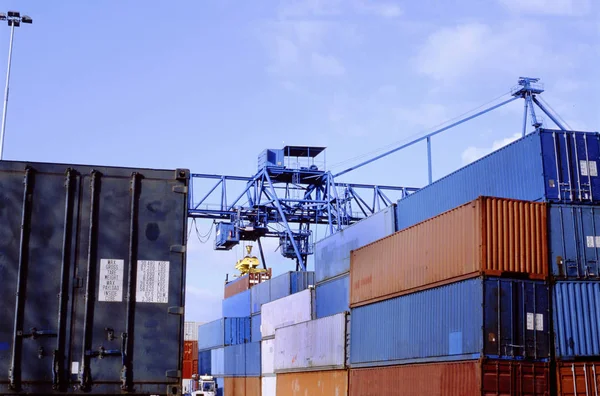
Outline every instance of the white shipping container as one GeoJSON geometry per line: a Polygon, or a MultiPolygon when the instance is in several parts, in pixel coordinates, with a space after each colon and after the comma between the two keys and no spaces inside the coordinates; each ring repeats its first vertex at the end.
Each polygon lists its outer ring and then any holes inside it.
{"type": "Polygon", "coordinates": [[[268,340],[263,340],[261,343],[261,371],[262,375],[270,374],[274,374],[275,347],[275,342],[273,338],[268,340]]]}
{"type": "Polygon", "coordinates": [[[184,325],[184,340],[189,341],[197,341],[198,339],[198,327],[204,322],[185,322],[184,325]]]}
{"type": "Polygon", "coordinates": [[[190,393],[196,390],[195,387],[195,380],[191,379],[183,379],[182,382],[182,386],[183,392],[181,393],[190,393]]]}
{"type": "Polygon", "coordinates": [[[271,376],[267,377],[262,377],[261,391],[262,396],[276,396],[276,376],[271,376]]]}
{"type": "Polygon", "coordinates": [[[216,376],[223,376],[225,373],[225,348],[219,348],[211,350],[211,375],[216,376]]]}
{"type": "Polygon", "coordinates": [[[297,293],[291,295],[262,305],[261,322],[261,333],[263,339],[273,337],[277,328],[283,327],[308,321],[314,318],[314,289],[310,288],[301,292],[297,293]]]}
{"type": "Polygon", "coordinates": [[[275,337],[275,373],[298,371],[342,369],[346,367],[347,341],[347,316],[345,312],[331,316],[277,329],[275,337]]]}

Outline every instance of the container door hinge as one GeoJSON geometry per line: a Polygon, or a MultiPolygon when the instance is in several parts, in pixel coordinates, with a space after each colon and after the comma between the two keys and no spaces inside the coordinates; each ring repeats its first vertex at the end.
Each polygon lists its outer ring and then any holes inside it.
{"type": "Polygon", "coordinates": [[[188,187],[183,185],[175,185],[177,186],[173,186],[172,191],[176,193],[187,194],[188,192],[188,187]]]}
{"type": "Polygon", "coordinates": [[[179,253],[185,253],[186,251],[186,246],[184,245],[174,245],[170,246],[170,252],[179,253]]]}
{"type": "Polygon", "coordinates": [[[181,371],[179,370],[168,370],[167,372],[166,370],[165,376],[168,378],[181,378],[181,371]]]}
{"type": "Polygon", "coordinates": [[[168,312],[169,314],[180,315],[184,315],[184,307],[170,307],[168,308],[168,312]]]}

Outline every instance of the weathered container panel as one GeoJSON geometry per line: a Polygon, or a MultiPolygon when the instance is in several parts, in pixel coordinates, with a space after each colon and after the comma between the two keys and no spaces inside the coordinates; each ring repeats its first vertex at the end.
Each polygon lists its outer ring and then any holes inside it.
{"type": "Polygon", "coordinates": [[[251,341],[254,342],[260,342],[262,338],[261,331],[261,314],[254,314],[251,318],[251,341]]]}
{"type": "Polygon", "coordinates": [[[275,373],[280,373],[296,371],[325,370],[346,369],[347,333],[347,313],[340,314],[277,329],[275,333],[275,373]]]}
{"type": "Polygon", "coordinates": [[[290,272],[290,294],[294,294],[315,286],[315,275],[313,271],[301,271],[297,272],[290,272]]]}
{"type": "Polygon", "coordinates": [[[350,270],[350,255],[351,251],[376,241],[389,235],[395,232],[395,204],[359,222],[352,225],[328,237],[316,242],[314,254],[315,270],[315,281],[319,283],[342,274],[350,270]]]}
{"type": "Polygon", "coordinates": [[[271,281],[267,281],[254,286],[251,290],[251,310],[252,314],[259,313],[262,305],[271,301],[271,281]]]}
{"type": "Polygon", "coordinates": [[[548,396],[550,392],[550,379],[548,363],[539,363],[492,360],[473,360],[469,361],[393,366],[350,370],[349,377],[350,389],[349,396],[373,396],[386,395],[409,396],[435,395],[442,396],[510,395],[517,396],[548,396]]]}
{"type": "Polygon", "coordinates": [[[548,327],[549,297],[548,287],[544,282],[536,281],[510,280],[495,278],[486,279],[476,278],[439,287],[352,309],[350,340],[350,362],[352,367],[378,366],[419,362],[476,359],[483,357],[497,358],[542,360],[550,357],[550,340],[548,327]]]}
{"type": "Polygon", "coordinates": [[[262,381],[261,388],[262,396],[277,396],[276,389],[276,383],[277,379],[276,376],[271,376],[267,377],[262,377],[262,381]]]}
{"type": "Polygon", "coordinates": [[[254,377],[225,377],[224,380],[224,396],[261,396],[261,382],[260,378],[254,377]]]}
{"type": "Polygon", "coordinates": [[[250,317],[243,317],[241,318],[222,318],[199,326],[198,331],[198,350],[205,350],[226,346],[246,343],[250,341],[251,336],[250,317]]]}
{"type": "Polygon", "coordinates": [[[271,279],[270,284],[270,301],[274,301],[304,290],[310,286],[314,286],[314,272],[310,271],[290,271],[271,279]]]}
{"type": "Polygon", "coordinates": [[[597,206],[585,205],[566,205],[552,204],[549,210],[549,238],[550,262],[553,276],[558,279],[575,279],[580,280],[587,279],[600,280],[600,210],[597,206]]]}
{"type": "Polygon", "coordinates": [[[276,396],[344,396],[348,395],[348,370],[332,370],[330,371],[319,371],[295,373],[289,373],[277,375],[276,388],[276,396]]]}
{"type": "Polygon", "coordinates": [[[261,341],[261,367],[262,375],[270,375],[274,374],[275,350],[275,343],[274,339],[270,339],[261,341]]]}
{"type": "Polygon", "coordinates": [[[553,131],[544,129],[532,133],[508,145],[400,200],[397,204],[397,229],[401,230],[456,207],[483,195],[531,201],[546,201],[568,203],[584,203],[597,202],[600,198],[600,181],[597,170],[600,159],[599,133],[553,131]]]}
{"type": "Polygon", "coordinates": [[[198,342],[196,341],[184,341],[183,358],[183,360],[192,360],[197,359],[198,355],[198,342]]]}
{"type": "Polygon", "coordinates": [[[580,362],[557,362],[557,396],[588,396],[600,394],[600,358],[594,361],[580,362]]]}
{"type": "Polygon", "coordinates": [[[222,301],[222,311],[223,317],[249,317],[251,314],[251,290],[246,290],[246,291],[236,294],[231,297],[227,298],[222,301]]]}
{"type": "Polygon", "coordinates": [[[250,289],[250,278],[248,273],[246,275],[227,283],[224,288],[224,299],[247,290],[250,289]]]}
{"type": "Polygon", "coordinates": [[[215,376],[222,377],[226,375],[225,366],[225,347],[222,348],[213,349],[209,352],[211,352],[211,374],[215,376]]]}
{"type": "Polygon", "coordinates": [[[263,338],[273,337],[277,328],[307,321],[314,318],[314,310],[313,306],[314,296],[314,290],[309,289],[271,302],[263,305],[261,316],[261,332],[263,338]]]}
{"type": "Polygon", "coordinates": [[[184,323],[183,315],[169,314],[170,307],[184,307],[187,199],[188,170],[156,170],[4,161],[0,161],[0,278],[2,282],[0,312],[0,371],[7,374],[0,379],[0,393],[9,392],[9,386],[31,394],[50,394],[55,386],[61,391],[120,394],[123,375],[127,381],[127,387],[139,394],[165,392],[169,387],[179,391],[180,378],[165,377],[165,372],[182,370],[184,323]],[[124,362],[120,357],[94,358],[100,345],[109,350],[122,350],[120,333],[128,334],[124,362]],[[108,340],[106,329],[114,329],[115,339],[108,340]]]}
{"type": "Polygon", "coordinates": [[[545,204],[487,197],[481,197],[473,201],[364,247],[353,251],[351,266],[351,306],[367,303],[428,287],[482,274],[492,275],[513,274],[538,279],[548,277],[547,226],[547,209],[545,204]]]}
{"type": "Polygon", "coordinates": [[[245,375],[248,377],[260,377],[261,373],[261,342],[253,342],[245,344],[246,352],[245,351],[246,361],[246,366],[245,375]]]}
{"type": "Polygon", "coordinates": [[[229,346],[224,348],[224,372],[225,376],[236,377],[242,377],[246,376],[246,344],[241,344],[239,345],[229,346]]]}
{"type": "Polygon", "coordinates": [[[600,282],[594,281],[558,281],[553,288],[553,307],[555,342],[555,355],[557,359],[571,359],[581,357],[587,357],[600,356],[600,282]]]}
{"type": "Polygon", "coordinates": [[[338,278],[332,279],[316,285],[315,292],[316,318],[320,318],[347,311],[349,311],[350,287],[350,275],[346,274],[338,278]]]}

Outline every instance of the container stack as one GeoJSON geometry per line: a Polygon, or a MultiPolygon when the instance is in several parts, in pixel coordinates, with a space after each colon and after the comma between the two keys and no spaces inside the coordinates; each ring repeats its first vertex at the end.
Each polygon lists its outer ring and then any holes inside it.
{"type": "MultiPolygon", "coordinates": [[[[553,321],[538,323],[537,312],[527,318],[526,331],[533,327],[537,333],[542,327],[544,334],[550,326],[550,338],[553,344],[551,361],[552,375],[557,380],[551,387],[558,389],[559,395],[595,394],[600,386],[600,370],[599,329],[600,323],[598,262],[599,234],[596,224],[600,219],[597,215],[600,193],[597,165],[600,158],[599,134],[595,133],[571,132],[541,129],[447,176],[397,203],[397,230],[409,230],[430,219],[483,195],[504,198],[545,203],[546,209],[547,244],[543,246],[529,238],[533,230],[538,230],[538,218],[525,218],[526,226],[524,236],[519,236],[513,222],[516,217],[501,217],[495,222],[485,224],[486,229],[494,229],[505,235],[492,253],[511,255],[517,249],[525,249],[521,255],[515,254],[512,265],[521,266],[540,254],[548,255],[545,263],[549,277],[551,301],[550,308],[553,321]]],[[[484,246],[487,250],[489,239],[484,239],[484,246]]]]}
{"type": "Polygon", "coordinates": [[[186,321],[184,324],[184,342],[182,368],[182,385],[184,391],[193,391],[195,382],[191,379],[193,374],[197,373],[199,364],[198,345],[198,326],[202,324],[199,322],[190,322],[186,321]]]}

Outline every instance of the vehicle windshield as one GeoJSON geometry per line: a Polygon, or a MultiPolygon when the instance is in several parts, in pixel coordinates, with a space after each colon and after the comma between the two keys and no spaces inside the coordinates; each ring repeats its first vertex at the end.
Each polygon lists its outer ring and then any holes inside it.
{"type": "Polygon", "coordinates": [[[204,382],[202,391],[215,391],[215,388],[214,383],[205,383],[204,382]]]}

